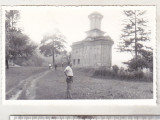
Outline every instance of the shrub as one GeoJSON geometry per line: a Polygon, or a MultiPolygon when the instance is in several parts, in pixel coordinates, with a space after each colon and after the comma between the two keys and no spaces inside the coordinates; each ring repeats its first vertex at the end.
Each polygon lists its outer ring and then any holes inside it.
{"type": "Polygon", "coordinates": [[[133,74],[133,78],[137,80],[138,79],[142,79],[144,77],[144,73],[141,71],[134,71],[133,74]]]}
{"type": "Polygon", "coordinates": [[[113,65],[112,68],[113,71],[116,75],[118,73],[119,67],[117,65],[113,65]]]}
{"type": "Polygon", "coordinates": [[[117,70],[118,67],[112,67],[112,71],[111,69],[107,69],[106,67],[101,67],[95,70],[93,75],[96,76],[103,76],[107,78],[114,78],[122,80],[128,80],[126,81],[130,80],[134,80],[145,81],[152,81],[153,79],[153,74],[151,72],[147,73],[145,73],[142,71],[141,70],[133,71],[132,72],[127,70],[124,70],[124,68],[119,68],[121,69],[117,70]]]}
{"type": "Polygon", "coordinates": [[[105,67],[101,67],[97,69],[96,69],[94,73],[94,75],[99,76],[112,76],[113,74],[112,70],[105,67]]]}
{"type": "Polygon", "coordinates": [[[126,74],[124,68],[120,68],[119,73],[118,71],[117,77],[121,79],[126,79],[126,74]]]}
{"type": "Polygon", "coordinates": [[[144,73],[144,75],[143,80],[146,81],[153,81],[153,73],[151,72],[148,72],[144,73]]]}

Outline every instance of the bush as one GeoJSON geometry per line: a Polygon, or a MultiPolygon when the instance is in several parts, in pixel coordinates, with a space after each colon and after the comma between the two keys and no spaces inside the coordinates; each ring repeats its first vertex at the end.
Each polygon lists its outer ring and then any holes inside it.
{"type": "Polygon", "coordinates": [[[101,76],[101,77],[103,76],[107,78],[113,78],[123,80],[128,80],[126,81],[131,80],[147,81],[153,81],[153,74],[149,72],[150,73],[145,73],[142,71],[141,70],[135,71],[129,72],[131,71],[125,70],[123,69],[125,68],[119,68],[121,69],[117,70],[118,66],[116,67],[112,67],[112,70],[105,67],[101,67],[95,70],[94,74],[92,75],[97,76],[101,76]]]}
{"type": "Polygon", "coordinates": [[[142,79],[144,77],[144,73],[141,71],[134,71],[133,74],[133,78],[137,80],[138,79],[142,79]]]}
{"type": "Polygon", "coordinates": [[[113,71],[116,75],[118,73],[119,67],[117,65],[113,65],[112,68],[113,71]]]}
{"type": "Polygon", "coordinates": [[[106,67],[101,67],[97,69],[96,69],[93,75],[96,76],[103,76],[114,77],[115,75],[115,73],[113,72],[114,71],[106,67]]]}
{"type": "Polygon", "coordinates": [[[148,72],[144,73],[144,75],[143,80],[146,81],[153,81],[153,73],[151,72],[148,72]]]}

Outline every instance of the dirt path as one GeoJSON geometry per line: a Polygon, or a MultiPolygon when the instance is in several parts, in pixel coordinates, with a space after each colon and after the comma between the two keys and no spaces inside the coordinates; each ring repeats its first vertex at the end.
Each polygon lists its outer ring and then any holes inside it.
{"type": "Polygon", "coordinates": [[[21,81],[18,85],[8,91],[6,94],[7,99],[14,100],[19,99],[23,98],[21,99],[34,99],[35,97],[35,85],[37,81],[38,80],[47,74],[49,71],[44,71],[46,72],[36,74],[31,76],[30,77],[26,79],[21,81]]]}

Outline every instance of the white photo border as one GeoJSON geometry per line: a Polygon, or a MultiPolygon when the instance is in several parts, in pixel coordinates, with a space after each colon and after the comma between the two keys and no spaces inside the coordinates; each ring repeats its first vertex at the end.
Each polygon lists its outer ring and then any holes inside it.
{"type": "MultiPolygon", "coordinates": [[[[153,99],[135,99],[131,100],[127,99],[123,99],[103,100],[6,100],[5,97],[5,59],[5,21],[5,10],[10,9],[16,9],[14,10],[20,9],[24,7],[38,7],[36,6],[2,6],[2,55],[3,53],[2,58],[2,104],[7,105],[54,105],[52,106],[56,105],[56,106],[60,105],[64,105],[68,104],[73,105],[84,105],[88,106],[97,105],[110,105],[108,106],[117,105],[125,105],[123,106],[130,105],[151,105],[155,106],[157,103],[156,104],[157,98],[157,72],[156,59],[157,61],[156,54],[156,32],[155,35],[154,45],[153,52],[153,67],[154,74],[153,72],[153,99]]],[[[155,20],[156,18],[156,6],[135,6],[136,7],[149,7],[155,10],[155,20]]],[[[155,33],[156,31],[156,19],[154,24],[155,28],[155,33]]],[[[51,6],[37,6],[40,7],[53,7],[51,6]]],[[[125,7],[131,7],[133,8],[134,6],[130,6],[124,6],[125,7]]],[[[57,7],[62,7],[62,10],[64,6],[61,6],[61,5],[57,7]]],[[[68,7],[75,7],[73,6],[65,6],[68,7]]],[[[116,5],[118,6],[122,6],[124,5],[116,5]]],[[[107,4],[106,7],[108,7],[107,4]]],[[[108,6],[111,7],[113,6],[108,6]]],[[[86,5],[85,7],[87,7],[86,5]]],[[[105,7],[104,5],[103,7],[105,7]]]]}

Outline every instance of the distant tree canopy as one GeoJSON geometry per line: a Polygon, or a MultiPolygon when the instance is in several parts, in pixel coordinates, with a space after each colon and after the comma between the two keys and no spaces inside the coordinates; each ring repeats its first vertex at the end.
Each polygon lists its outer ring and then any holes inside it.
{"type": "Polygon", "coordinates": [[[64,62],[67,66],[69,62],[70,64],[71,62],[71,53],[66,51],[64,51],[63,53],[62,51],[63,59],[64,62]]]}
{"type": "Polygon", "coordinates": [[[28,36],[19,32],[11,32],[9,36],[11,40],[10,39],[9,48],[9,53],[10,59],[22,58],[27,59],[32,56],[33,53],[36,47],[36,46],[31,43],[30,42],[28,36]]]}
{"type": "Polygon", "coordinates": [[[6,18],[5,23],[6,39],[6,68],[9,68],[9,63],[8,65],[9,60],[13,60],[13,61],[17,59],[23,59],[25,60],[32,56],[33,53],[36,47],[37,46],[33,44],[30,40],[28,36],[22,33],[21,29],[17,27],[18,20],[20,19],[20,15],[19,11],[15,10],[6,10],[5,12],[6,18]]]}
{"type": "Polygon", "coordinates": [[[53,33],[52,35],[45,35],[41,41],[41,45],[39,49],[40,49],[40,51],[43,55],[47,57],[52,56],[53,58],[53,65],[55,65],[55,55],[57,54],[61,54],[64,50],[65,52],[65,46],[64,44],[66,43],[65,38],[60,32],[55,32],[57,33],[53,33]]]}
{"type": "Polygon", "coordinates": [[[147,11],[137,10],[126,10],[128,11],[123,11],[123,12],[126,17],[126,19],[124,19],[124,28],[123,28],[120,40],[121,40],[119,44],[118,48],[120,51],[121,52],[129,52],[134,55],[133,58],[128,63],[130,67],[133,65],[135,70],[139,68],[145,68],[143,67],[149,68],[153,68],[153,51],[151,47],[148,47],[148,43],[146,43],[150,41],[150,31],[146,28],[148,27],[147,24],[148,21],[146,20],[144,16],[146,12],[147,11]],[[142,62],[145,62],[146,62],[146,60],[148,65],[144,65],[147,64],[142,62]],[[142,65],[141,65],[137,62],[141,62],[142,65]]]}

